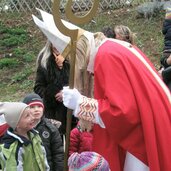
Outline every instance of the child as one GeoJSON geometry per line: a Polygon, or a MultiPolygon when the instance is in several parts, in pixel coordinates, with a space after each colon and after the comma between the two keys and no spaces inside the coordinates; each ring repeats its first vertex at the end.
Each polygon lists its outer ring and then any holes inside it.
{"type": "Polygon", "coordinates": [[[42,146],[42,142],[40,136],[39,138],[38,132],[32,129],[34,125],[34,119],[30,111],[30,110],[29,106],[23,103],[19,102],[6,102],[2,103],[1,101],[0,106],[0,114],[4,114],[6,122],[10,126],[3,138],[3,144],[0,145],[0,153],[1,151],[0,160],[2,170],[11,171],[21,170],[28,171],[34,170],[37,171],[49,171],[49,165],[47,164],[46,153],[44,147],[42,146]]]}
{"type": "Polygon", "coordinates": [[[63,167],[64,153],[63,149],[62,140],[59,132],[56,126],[51,123],[51,121],[44,117],[43,114],[44,106],[41,97],[37,94],[32,93],[27,95],[26,96],[23,100],[23,102],[30,106],[30,109],[35,119],[35,129],[38,131],[41,138],[46,151],[48,163],[50,167],[50,170],[55,171],[63,171],[63,167]]]}
{"type": "Polygon", "coordinates": [[[167,67],[171,66],[171,8],[167,8],[166,11],[165,19],[163,23],[162,34],[163,32],[164,38],[164,44],[163,55],[160,62],[161,62],[161,64],[164,68],[168,68],[167,67]],[[168,57],[170,56],[170,58],[168,57]],[[168,59],[169,58],[169,61],[168,59]]]}
{"type": "Polygon", "coordinates": [[[119,25],[115,26],[114,30],[115,34],[115,38],[121,40],[128,42],[132,44],[135,44],[135,34],[132,32],[131,31],[127,26],[122,25],[119,25]]]}
{"type": "Polygon", "coordinates": [[[115,38],[116,36],[113,28],[109,27],[110,26],[106,26],[102,29],[102,33],[108,38],[115,38]]]}
{"type": "Polygon", "coordinates": [[[160,61],[162,66],[161,67],[160,71],[158,72],[161,73],[163,80],[171,91],[171,8],[167,8],[166,11],[166,13],[165,20],[164,20],[162,32],[164,36],[164,44],[163,55],[160,61]]]}
{"type": "Polygon", "coordinates": [[[115,29],[113,29],[110,27],[104,27],[102,30],[102,31],[107,38],[113,38],[121,40],[128,42],[132,44],[135,44],[135,34],[132,32],[131,31],[127,26],[122,25],[118,25],[113,28],[115,29]]]}
{"type": "Polygon", "coordinates": [[[68,161],[69,171],[110,171],[109,165],[107,161],[100,155],[98,153],[92,152],[83,152],[79,154],[78,153],[74,153],[69,157],[68,161]]]}
{"type": "Polygon", "coordinates": [[[72,153],[76,152],[80,153],[84,151],[91,151],[92,149],[92,143],[93,139],[92,128],[93,125],[91,125],[89,130],[82,130],[84,126],[82,124],[81,126],[82,122],[81,120],[80,120],[76,128],[73,129],[70,134],[70,140],[69,153],[69,157],[72,153]]]}

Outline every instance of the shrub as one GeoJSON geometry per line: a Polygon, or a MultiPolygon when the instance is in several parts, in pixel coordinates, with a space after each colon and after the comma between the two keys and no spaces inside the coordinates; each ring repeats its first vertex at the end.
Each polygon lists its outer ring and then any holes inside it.
{"type": "Polygon", "coordinates": [[[0,69],[4,68],[5,67],[10,68],[18,66],[18,62],[17,59],[13,58],[4,58],[0,60],[0,69]]]}
{"type": "Polygon", "coordinates": [[[13,50],[13,55],[16,57],[21,57],[26,53],[26,49],[19,47],[15,48],[13,50]]]}
{"type": "Polygon", "coordinates": [[[35,53],[29,52],[27,53],[23,56],[24,61],[27,62],[32,62],[34,58],[35,55],[33,54],[35,53]]]}
{"type": "Polygon", "coordinates": [[[17,36],[19,35],[11,35],[9,38],[8,36],[3,39],[0,41],[0,45],[3,46],[11,47],[21,45],[27,42],[27,35],[21,34],[23,35],[17,36]]]}
{"type": "Polygon", "coordinates": [[[26,68],[20,72],[16,73],[12,78],[12,83],[14,83],[25,80],[29,75],[33,72],[31,68],[26,68]]]}

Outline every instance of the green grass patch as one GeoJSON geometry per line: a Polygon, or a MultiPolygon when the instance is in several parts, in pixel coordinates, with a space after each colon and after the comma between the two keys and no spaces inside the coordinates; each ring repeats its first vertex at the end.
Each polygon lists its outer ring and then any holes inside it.
{"type": "Polygon", "coordinates": [[[2,37],[4,38],[0,40],[0,45],[3,46],[12,47],[21,45],[27,42],[28,38],[27,35],[22,34],[20,35],[7,35],[9,34],[5,35],[5,37],[2,37]]]}
{"type": "Polygon", "coordinates": [[[13,55],[17,57],[18,59],[18,57],[22,57],[27,51],[25,48],[19,47],[17,47],[13,49],[13,55]]]}
{"type": "Polygon", "coordinates": [[[32,72],[33,72],[32,68],[27,68],[23,69],[21,72],[17,72],[12,78],[12,83],[20,82],[25,80],[26,78],[27,80],[28,75],[29,77],[32,72]]]}
{"type": "Polygon", "coordinates": [[[4,59],[0,59],[0,69],[5,68],[13,68],[19,65],[18,61],[16,60],[18,59],[12,58],[2,58],[4,59]]]}
{"type": "Polygon", "coordinates": [[[32,62],[35,58],[35,54],[33,52],[29,52],[27,53],[23,56],[23,60],[26,62],[32,62]]]}
{"type": "Polygon", "coordinates": [[[32,92],[33,90],[34,80],[24,80],[20,86],[21,89],[25,89],[29,90],[29,88],[32,92]]]}
{"type": "Polygon", "coordinates": [[[0,33],[2,37],[0,40],[0,46],[4,46],[9,48],[10,47],[18,46],[23,44],[27,42],[25,41],[28,41],[28,35],[25,29],[21,27],[13,27],[13,28],[5,26],[6,25],[1,22],[0,25],[0,33]]]}

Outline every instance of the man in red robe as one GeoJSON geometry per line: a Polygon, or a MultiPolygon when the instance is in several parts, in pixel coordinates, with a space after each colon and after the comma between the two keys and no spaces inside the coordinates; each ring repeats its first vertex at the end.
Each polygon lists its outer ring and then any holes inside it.
{"type": "Polygon", "coordinates": [[[126,42],[113,39],[104,39],[97,45],[93,54],[90,58],[88,66],[88,70],[94,73],[94,99],[83,96],[75,89],[63,88],[63,102],[66,107],[74,110],[73,113],[76,117],[95,123],[93,133],[94,131],[93,150],[102,155],[110,164],[111,171],[171,171],[171,99],[170,92],[158,75],[154,67],[143,53],[136,47],[126,42]]]}

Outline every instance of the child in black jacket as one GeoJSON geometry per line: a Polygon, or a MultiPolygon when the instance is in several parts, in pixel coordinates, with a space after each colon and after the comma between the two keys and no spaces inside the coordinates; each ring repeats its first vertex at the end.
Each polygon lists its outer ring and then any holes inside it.
{"type": "Polygon", "coordinates": [[[164,38],[164,42],[163,55],[161,59],[161,63],[164,68],[166,68],[171,65],[170,61],[171,63],[171,61],[168,60],[168,58],[171,58],[170,54],[171,56],[171,8],[167,8],[166,10],[166,14],[165,19],[163,23],[162,34],[163,32],[164,38]]]}
{"type": "Polygon", "coordinates": [[[162,71],[162,77],[164,81],[171,91],[171,8],[167,8],[166,10],[166,14],[165,19],[163,23],[163,27],[162,32],[164,36],[164,43],[163,56],[162,56],[160,61],[163,68],[162,71]]]}
{"type": "Polygon", "coordinates": [[[48,165],[49,163],[50,169],[52,171],[63,171],[63,166],[64,154],[62,140],[59,132],[57,127],[48,119],[43,116],[43,112],[44,106],[41,98],[39,95],[32,93],[33,94],[29,94],[24,98],[23,102],[29,105],[30,107],[30,109],[34,117],[35,121],[35,129],[39,131],[39,134],[43,142],[47,155],[48,165]]]}

